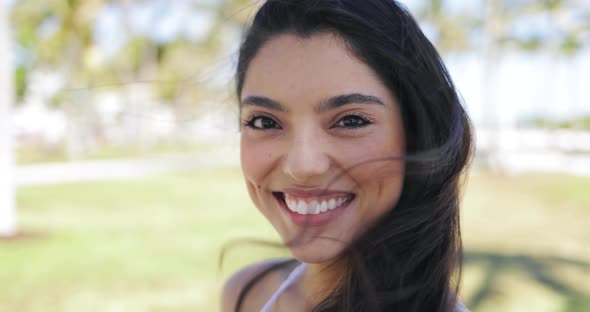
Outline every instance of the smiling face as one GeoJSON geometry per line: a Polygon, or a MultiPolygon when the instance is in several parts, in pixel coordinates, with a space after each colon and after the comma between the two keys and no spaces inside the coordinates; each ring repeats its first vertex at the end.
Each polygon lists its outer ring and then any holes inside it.
{"type": "Polygon", "coordinates": [[[240,97],[241,107],[241,165],[250,196],[256,206],[278,232],[284,241],[294,243],[289,246],[295,258],[308,263],[320,263],[332,260],[398,202],[402,190],[404,171],[403,160],[374,161],[378,159],[402,157],[405,152],[404,134],[398,102],[370,67],[359,60],[346,48],[342,40],[333,34],[322,33],[303,38],[289,34],[279,35],[264,44],[249,65],[240,97]]]}

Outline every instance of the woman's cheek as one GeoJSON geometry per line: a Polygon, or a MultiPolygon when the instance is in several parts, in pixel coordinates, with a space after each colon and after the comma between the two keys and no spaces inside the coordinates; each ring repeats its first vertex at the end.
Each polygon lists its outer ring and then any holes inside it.
{"type": "Polygon", "coordinates": [[[251,181],[255,181],[259,180],[260,172],[264,171],[263,170],[264,163],[260,157],[264,152],[263,144],[258,143],[257,141],[250,138],[246,138],[242,137],[240,146],[241,164],[242,170],[246,179],[251,181]]]}
{"type": "Polygon", "coordinates": [[[403,155],[403,148],[389,136],[381,135],[373,135],[366,140],[358,141],[354,146],[348,147],[343,155],[347,155],[346,163],[354,167],[350,172],[353,179],[362,190],[362,191],[368,195],[373,204],[381,204],[377,202],[385,198],[397,200],[397,195],[400,191],[404,175],[404,163],[401,158],[403,155]]]}
{"type": "Polygon", "coordinates": [[[265,180],[271,171],[272,160],[270,159],[273,155],[272,147],[267,142],[246,138],[242,138],[241,143],[241,165],[243,174],[246,181],[248,192],[255,205],[260,209],[261,207],[263,191],[265,184],[265,180]]]}
{"type": "Polygon", "coordinates": [[[346,168],[354,168],[353,171],[358,175],[362,176],[366,175],[368,176],[372,175],[374,170],[383,166],[383,162],[379,161],[388,154],[383,149],[383,144],[372,137],[362,140],[357,140],[350,142],[341,148],[338,154],[340,159],[340,162],[344,164],[346,168]]]}

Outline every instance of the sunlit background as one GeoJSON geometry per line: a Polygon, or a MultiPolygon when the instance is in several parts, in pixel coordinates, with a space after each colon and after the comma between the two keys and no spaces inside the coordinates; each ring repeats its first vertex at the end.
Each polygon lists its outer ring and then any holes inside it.
{"type": "MultiPolygon", "coordinates": [[[[288,255],[286,251],[248,243],[235,243],[219,264],[223,245],[234,240],[262,239],[279,241],[276,233],[251,204],[239,170],[238,121],[232,74],[242,33],[260,3],[247,0],[127,1],[75,0],[0,0],[0,311],[216,311],[219,307],[219,292],[224,280],[240,267],[257,260],[288,255]]],[[[474,312],[493,311],[590,312],[590,1],[582,0],[416,0],[404,2],[443,56],[476,128],[477,154],[463,192],[462,225],[465,253],[461,300],[474,312]]]]}

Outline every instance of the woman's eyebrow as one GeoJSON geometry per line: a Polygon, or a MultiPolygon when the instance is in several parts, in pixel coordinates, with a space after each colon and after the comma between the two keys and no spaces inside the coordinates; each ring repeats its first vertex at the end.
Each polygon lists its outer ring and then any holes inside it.
{"type": "Polygon", "coordinates": [[[244,106],[251,105],[258,106],[273,110],[281,111],[286,113],[287,109],[283,107],[280,103],[269,98],[261,96],[249,96],[245,98],[240,102],[240,106],[244,106]]]}
{"type": "Polygon", "coordinates": [[[321,102],[314,110],[318,113],[322,113],[328,110],[337,108],[345,105],[352,104],[371,104],[384,105],[384,103],[379,97],[357,93],[351,93],[353,94],[348,94],[331,97],[321,102]]]}
{"type": "MultiPolygon", "coordinates": [[[[351,93],[353,94],[348,94],[331,97],[319,103],[314,109],[317,113],[321,113],[349,104],[371,104],[384,105],[384,102],[379,97],[357,93],[351,93]]],[[[252,105],[283,112],[289,112],[286,108],[278,102],[269,98],[261,96],[248,96],[241,101],[239,105],[243,106],[252,105]]]]}

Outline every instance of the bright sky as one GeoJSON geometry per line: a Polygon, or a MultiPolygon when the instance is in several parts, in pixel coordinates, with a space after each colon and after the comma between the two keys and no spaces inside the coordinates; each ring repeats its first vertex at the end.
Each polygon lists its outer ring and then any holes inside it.
{"type": "Polygon", "coordinates": [[[127,23],[133,33],[149,37],[158,42],[166,43],[173,40],[179,36],[185,36],[196,41],[206,34],[213,20],[212,14],[203,10],[198,11],[190,8],[192,2],[184,1],[167,1],[157,0],[141,3],[136,3],[131,5],[127,12],[123,11],[120,6],[108,5],[100,15],[97,21],[95,32],[99,45],[106,55],[110,55],[116,52],[127,40],[127,34],[120,29],[125,29],[127,23]]]}

